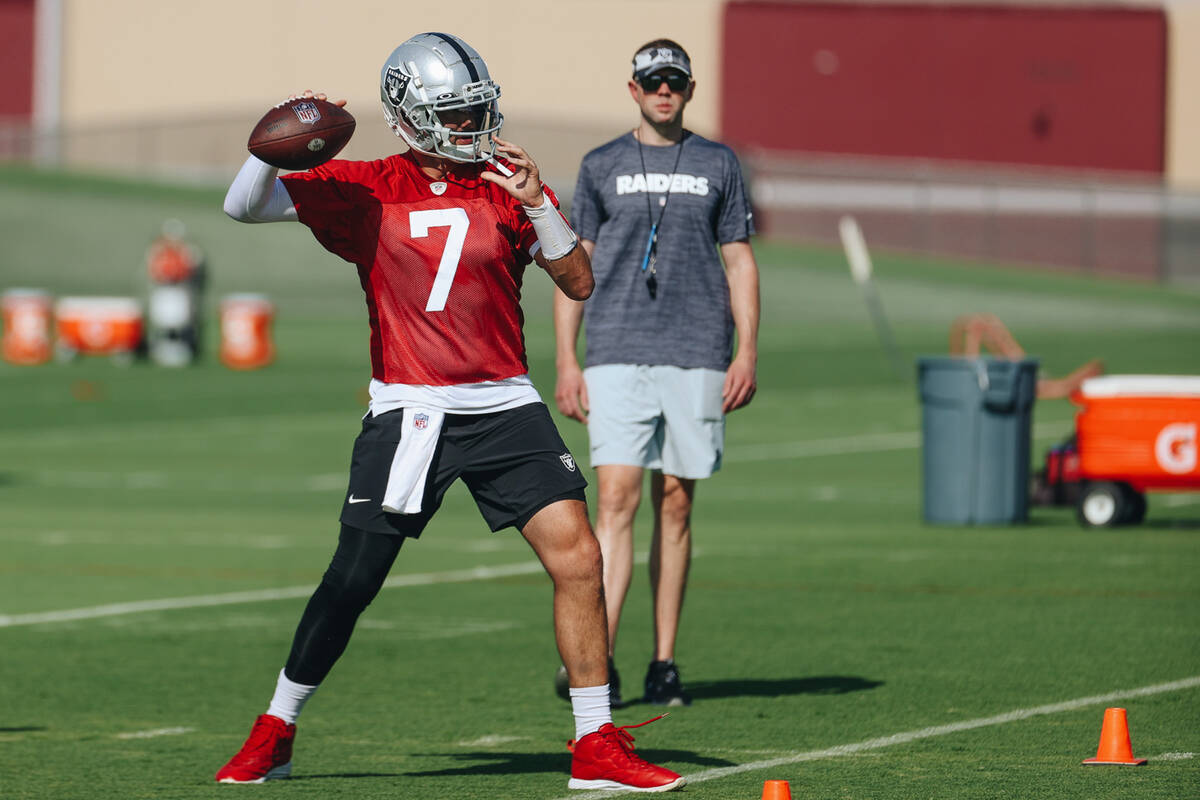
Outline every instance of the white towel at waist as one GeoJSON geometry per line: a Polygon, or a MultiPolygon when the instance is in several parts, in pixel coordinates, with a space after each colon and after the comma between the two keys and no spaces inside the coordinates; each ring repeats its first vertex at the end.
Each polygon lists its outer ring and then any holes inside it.
{"type": "Polygon", "coordinates": [[[420,512],[429,471],[436,449],[445,416],[444,412],[420,407],[405,407],[402,412],[404,416],[401,438],[393,458],[381,507],[386,512],[402,514],[415,514],[420,512]]]}

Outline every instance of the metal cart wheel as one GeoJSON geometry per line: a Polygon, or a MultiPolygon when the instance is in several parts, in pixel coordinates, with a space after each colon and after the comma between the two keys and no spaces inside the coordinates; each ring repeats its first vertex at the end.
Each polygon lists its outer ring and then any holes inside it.
{"type": "Polygon", "coordinates": [[[1128,512],[1131,501],[1120,483],[1104,481],[1087,483],[1083,489],[1077,504],[1077,519],[1084,527],[1114,527],[1122,523],[1128,512]]]}

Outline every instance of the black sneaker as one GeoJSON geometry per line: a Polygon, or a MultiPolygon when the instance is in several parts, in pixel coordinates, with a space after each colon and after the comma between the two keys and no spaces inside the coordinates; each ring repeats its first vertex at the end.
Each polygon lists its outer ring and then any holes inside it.
{"type": "MultiPolygon", "coordinates": [[[[610,692],[610,707],[615,708],[620,708],[624,706],[621,696],[621,686],[620,677],[613,661],[609,658],[608,665],[610,692]]],[[[570,701],[568,673],[564,665],[560,665],[555,677],[555,689],[559,697],[566,701],[570,701]]]]}
{"type": "Polygon", "coordinates": [[[647,703],[674,707],[679,706],[686,706],[691,704],[691,698],[683,689],[678,669],[674,661],[654,661],[649,664],[645,680],[645,694],[642,700],[647,703]]]}
{"type": "Polygon", "coordinates": [[[625,705],[623,702],[621,692],[621,682],[619,674],[612,659],[608,659],[608,666],[610,693],[610,704],[611,708],[621,708],[625,705]]]}

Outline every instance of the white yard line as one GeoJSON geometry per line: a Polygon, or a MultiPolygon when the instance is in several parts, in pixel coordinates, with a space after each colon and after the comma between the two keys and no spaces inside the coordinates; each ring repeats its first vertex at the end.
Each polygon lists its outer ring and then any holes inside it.
{"type": "Polygon", "coordinates": [[[1164,505],[1171,507],[1180,507],[1192,505],[1200,503],[1200,495],[1193,494],[1187,495],[1172,495],[1164,498],[1164,505]]]}
{"type": "Polygon", "coordinates": [[[194,728],[186,727],[170,727],[164,728],[126,733],[117,734],[115,738],[122,739],[135,739],[154,738],[162,736],[187,734],[194,731],[194,728]]]}
{"type": "MultiPolygon", "coordinates": [[[[723,458],[727,462],[741,462],[783,460],[823,456],[921,448],[922,436],[920,431],[876,433],[768,444],[739,446],[729,449],[723,458]]],[[[1044,423],[1034,426],[1033,436],[1040,439],[1065,436],[1070,429],[1070,421],[1044,423]]]]}
{"type": "Polygon", "coordinates": [[[100,471],[42,470],[27,473],[34,485],[41,487],[142,491],[175,489],[264,494],[295,493],[304,494],[315,491],[338,491],[345,488],[348,479],[345,473],[328,473],[303,476],[257,476],[253,478],[231,477],[141,470],[135,471],[100,471]]]}
{"type": "MultiPolygon", "coordinates": [[[[971,730],[1016,722],[1034,717],[1072,711],[1092,706],[1105,705],[1142,697],[1200,687],[1200,675],[1171,682],[1075,699],[1053,704],[1015,710],[998,715],[904,732],[850,744],[833,746],[826,749],[798,752],[776,758],[709,770],[685,776],[688,784],[695,784],[748,772],[777,768],[804,762],[854,755],[860,753],[971,730]]],[[[574,793],[560,800],[598,800],[631,793],[626,791],[598,791],[585,793],[574,793]]],[[[1178,758],[1188,754],[1164,754],[1178,758]]]]}
{"type": "Polygon", "coordinates": [[[82,445],[120,444],[136,439],[147,439],[151,440],[203,438],[221,434],[258,435],[285,430],[300,430],[311,433],[315,430],[330,431],[345,430],[352,433],[356,430],[355,418],[350,414],[337,411],[288,414],[266,414],[259,416],[232,416],[193,420],[183,426],[178,420],[114,423],[102,429],[76,426],[11,430],[0,432],[0,443],[9,446],[32,446],[42,449],[52,447],[78,448],[82,445]]]}
{"type": "MultiPolygon", "coordinates": [[[[64,622],[110,617],[137,613],[262,602],[309,597],[317,586],[313,583],[300,586],[196,596],[157,599],[62,610],[12,615],[0,615],[0,628],[64,622]]],[[[382,589],[469,582],[522,575],[543,573],[541,562],[532,561],[491,567],[477,567],[461,570],[393,576],[384,582],[382,589]]],[[[646,554],[636,554],[634,563],[645,564],[649,558],[646,554]]],[[[693,551],[693,558],[702,556],[704,552],[699,548],[693,551]]]]}
{"type": "MultiPolygon", "coordinates": [[[[185,474],[173,475],[164,471],[99,471],[43,470],[29,473],[36,485],[49,487],[140,491],[178,489],[270,494],[336,490],[345,487],[346,477],[340,473],[278,477],[260,476],[250,479],[185,474]]],[[[855,435],[778,443],[736,446],[728,451],[723,459],[729,463],[783,460],[921,448],[922,438],[919,430],[855,435]]],[[[1070,423],[1056,422],[1035,426],[1034,435],[1038,439],[1064,437],[1070,423]]]]}
{"type": "Polygon", "coordinates": [[[724,457],[725,462],[743,462],[781,460],[833,455],[912,449],[920,446],[920,434],[916,432],[892,432],[768,444],[740,446],[728,449],[724,457]]]}
{"type": "MultiPolygon", "coordinates": [[[[196,596],[158,599],[62,610],[12,615],[0,615],[0,628],[91,619],[154,611],[159,611],[250,603],[310,597],[315,588],[314,583],[300,586],[196,596]]],[[[395,576],[384,581],[383,589],[466,582],[540,573],[543,569],[541,562],[533,561],[492,567],[478,567],[461,570],[395,576]]]]}

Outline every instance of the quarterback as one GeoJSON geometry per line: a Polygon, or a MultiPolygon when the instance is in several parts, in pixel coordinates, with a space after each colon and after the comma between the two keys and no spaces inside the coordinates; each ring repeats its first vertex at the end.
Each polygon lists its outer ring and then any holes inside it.
{"type": "Polygon", "coordinates": [[[478,52],[456,36],[424,32],[399,45],[381,68],[380,87],[385,120],[409,148],[404,152],[371,162],[335,161],[278,178],[276,169],[251,156],[229,188],[224,210],[237,221],[253,223],[295,220],[307,226],[321,246],[356,266],[369,313],[372,374],[369,409],[355,442],[336,552],[300,621],[269,706],[256,720],[242,749],[215,776],[221,783],[255,783],[290,776],[296,717],[346,647],[358,617],[378,592],[406,537],[419,537],[455,479],[462,478],[492,531],[515,526],[535,552],[553,581],[555,635],[569,677],[575,722],[569,788],[662,791],[682,786],[682,776],[637,757],[628,731],[612,724],[607,671],[607,630],[600,550],[588,520],[583,479],[528,376],[519,301],[524,269],[533,260],[567,297],[583,301],[594,288],[589,256],[560,213],[553,192],[541,183],[536,163],[524,149],[500,138],[499,88],[478,52]]]}

